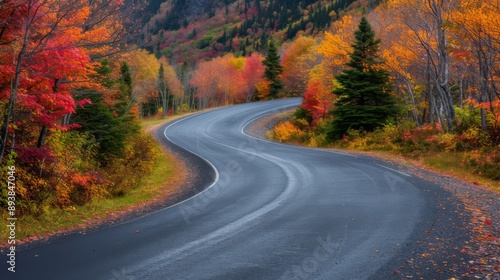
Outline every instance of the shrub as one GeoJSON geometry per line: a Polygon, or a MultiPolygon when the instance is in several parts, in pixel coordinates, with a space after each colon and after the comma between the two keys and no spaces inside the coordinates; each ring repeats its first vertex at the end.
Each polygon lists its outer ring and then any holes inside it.
{"type": "Polygon", "coordinates": [[[494,180],[500,180],[500,149],[496,148],[497,149],[491,150],[486,149],[482,151],[476,150],[467,153],[464,160],[463,164],[470,167],[470,169],[472,172],[494,180]]]}
{"type": "Polygon", "coordinates": [[[108,187],[108,192],[112,197],[123,196],[128,191],[136,187],[140,182],[142,178],[150,172],[154,162],[161,151],[155,146],[154,141],[150,135],[137,135],[127,139],[124,151],[124,157],[119,158],[115,158],[110,162],[106,168],[106,172],[107,176],[112,183],[108,187]]]}
{"type": "Polygon", "coordinates": [[[274,128],[274,136],[276,140],[280,142],[284,142],[295,139],[296,140],[306,134],[290,121],[286,121],[284,122],[278,123],[274,128]]]}

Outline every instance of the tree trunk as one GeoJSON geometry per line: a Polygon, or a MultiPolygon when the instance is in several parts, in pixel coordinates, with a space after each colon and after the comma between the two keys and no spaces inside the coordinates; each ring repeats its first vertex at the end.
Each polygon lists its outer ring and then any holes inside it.
{"type": "Polygon", "coordinates": [[[413,117],[417,125],[418,126],[420,127],[421,125],[418,115],[416,107],[415,96],[414,91],[409,80],[405,78],[404,80],[409,94],[410,94],[411,100],[413,117]]]}
{"type": "Polygon", "coordinates": [[[44,145],[48,130],[46,126],[42,126],[37,143],[37,148],[41,148],[44,145]]]}

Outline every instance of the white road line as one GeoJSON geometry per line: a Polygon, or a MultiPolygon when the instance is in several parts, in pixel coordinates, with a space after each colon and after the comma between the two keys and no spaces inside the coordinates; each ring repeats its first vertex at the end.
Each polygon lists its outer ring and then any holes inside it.
{"type": "Polygon", "coordinates": [[[200,158],[209,164],[212,169],[214,170],[215,174],[216,175],[214,180],[211,184],[211,185],[206,188],[202,191],[184,200],[163,209],[163,210],[171,208],[191,200],[195,198],[208,190],[216,185],[220,178],[220,174],[218,170],[214,164],[207,159],[200,155],[195,152],[192,151],[178,145],[167,136],[167,130],[172,126],[182,121],[189,119],[198,115],[202,113],[198,113],[185,118],[183,118],[172,123],[166,127],[163,134],[164,134],[165,138],[173,144],[176,145],[189,152],[200,158]]]}
{"type": "MultiPolygon", "coordinates": [[[[247,122],[241,129],[240,132],[244,135],[253,139],[273,144],[280,145],[286,145],[286,144],[261,138],[248,134],[245,131],[247,127],[248,126],[255,121],[261,118],[270,112],[276,111],[287,108],[291,108],[295,106],[296,105],[289,105],[277,108],[276,108],[266,111],[263,113],[247,122]]],[[[300,146],[290,145],[288,146],[293,146],[299,149],[318,150],[319,150],[330,153],[342,155],[351,157],[356,158],[358,158],[358,156],[341,152],[331,150],[322,148],[313,148],[300,146]]]]}
{"type": "Polygon", "coordinates": [[[165,129],[163,134],[168,141],[175,145],[200,158],[209,164],[213,169],[215,173],[215,178],[213,182],[208,187],[196,194],[190,197],[178,202],[174,204],[149,213],[124,222],[125,223],[129,223],[138,219],[141,219],[148,216],[164,211],[177,206],[181,204],[185,203],[201,195],[213,187],[217,184],[220,178],[220,174],[218,170],[213,163],[196,153],[192,151],[178,145],[169,138],[166,134],[167,130],[172,126],[178,123],[196,116],[205,112],[200,112],[180,119],[168,125],[165,129]]]}
{"type": "Polygon", "coordinates": [[[412,177],[412,175],[408,174],[403,172],[389,167],[376,163],[375,164],[377,165],[384,168],[392,171],[398,173],[407,177],[412,177]]]}

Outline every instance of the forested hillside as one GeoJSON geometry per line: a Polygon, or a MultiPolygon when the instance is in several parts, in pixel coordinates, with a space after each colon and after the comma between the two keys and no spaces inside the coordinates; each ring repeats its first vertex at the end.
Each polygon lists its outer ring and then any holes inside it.
{"type": "MultiPolygon", "coordinates": [[[[255,51],[264,52],[267,48],[267,44],[272,38],[280,42],[290,40],[299,34],[314,35],[328,28],[332,22],[338,18],[342,11],[356,1],[352,0],[320,1],[316,0],[267,1],[245,0],[207,0],[203,1],[175,0],[169,0],[162,3],[158,1],[151,1],[149,8],[150,13],[156,13],[147,25],[144,38],[147,42],[148,49],[159,57],[164,55],[172,59],[174,63],[187,62],[191,64],[205,58],[211,58],[229,52],[244,56],[255,51]]],[[[374,7],[376,1],[371,1],[366,8],[374,7]]]]}

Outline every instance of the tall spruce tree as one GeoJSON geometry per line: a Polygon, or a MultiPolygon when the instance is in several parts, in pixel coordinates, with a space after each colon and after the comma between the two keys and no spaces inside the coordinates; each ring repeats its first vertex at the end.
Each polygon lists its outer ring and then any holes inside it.
{"type": "Polygon", "coordinates": [[[270,91],[269,98],[274,98],[278,97],[279,92],[283,89],[283,84],[280,78],[280,75],[283,71],[282,67],[280,63],[280,57],[277,52],[277,48],[272,40],[270,41],[268,49],[268,53],[266,57],[263,61],[265,68],[264,76],[270,83],[270,91]]]}
{"type": "Polygon", "coordinates": [[[349,129],[371,131],[382,126],[390,119],[395,117],[400,113],[400,109],[397,105],[396,98],[390,94],[394,88],[390,81],[388,71],[381,68],[382,61],[378,55],[380,44],[380,39],[375,39],[375,34],[366,18],[364,16],[360,22],[358,28],[355,32],[355,41],[353,45],[353,51],[350,55],[350,61],[346,64],[349,68],[342,70],[342,73],[336,76],[337,81],[342,85],[332,92],[338,96],[335,107],[332,111],[333,118],[327,135],[332,139],[339,139],[345,135],[349,129]]]}

